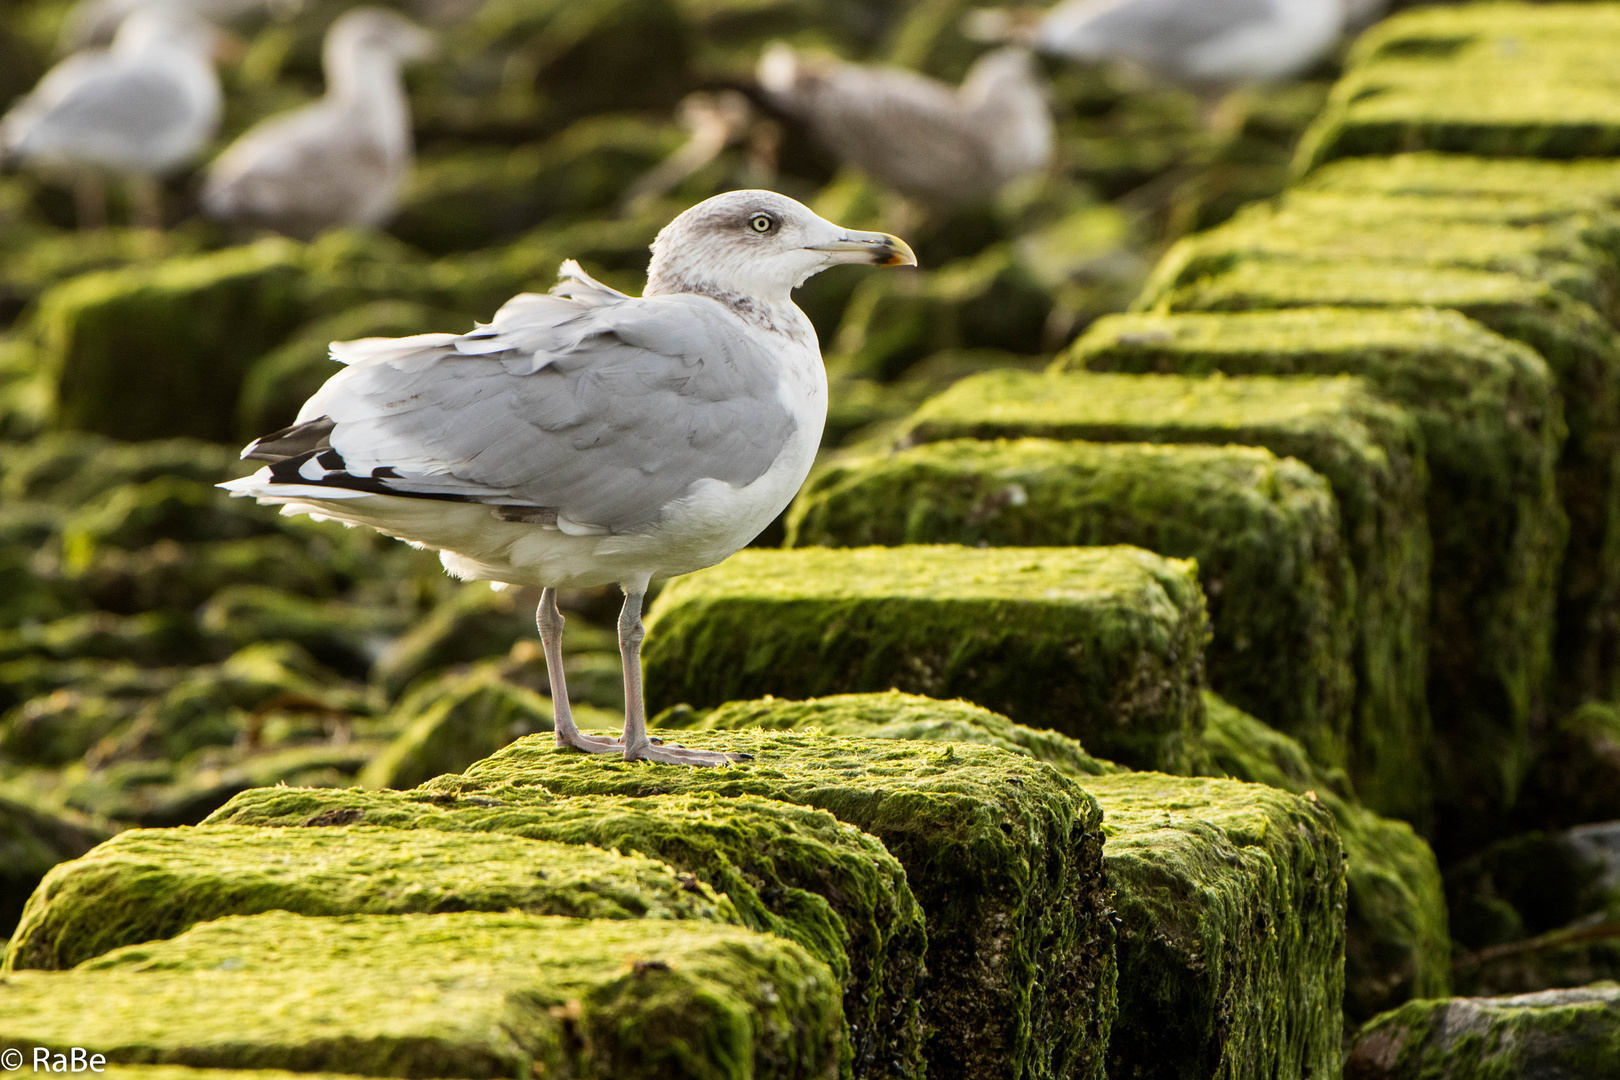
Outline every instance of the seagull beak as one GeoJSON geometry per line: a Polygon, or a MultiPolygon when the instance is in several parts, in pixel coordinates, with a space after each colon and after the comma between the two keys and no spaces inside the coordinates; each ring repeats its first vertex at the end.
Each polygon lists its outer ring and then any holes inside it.
{"type": "Polygon", "coordinates": [[[845,231],[840,237],[827,243],[809,246],[807,250],[829,253],[831,262],[846,263],[863,263],[882,266],[917,266],[917,259],[910,247],[902,240],[890,234],[875,232],[845,231]]]}

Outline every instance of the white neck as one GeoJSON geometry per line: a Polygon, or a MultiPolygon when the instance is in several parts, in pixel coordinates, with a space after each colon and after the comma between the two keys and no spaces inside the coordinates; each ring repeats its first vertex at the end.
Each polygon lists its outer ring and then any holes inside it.
{"type": "Polygon", "coordinates": [[[363,47],[329,49],[324,63],[327,85],[327,98],[346,110],[353,110],[365,116],[373,136],[379,138],[391,153],[408,154],[411,148],[411,130],[409,104],[404,90],[398,60],[384,51],[363,47]]]}

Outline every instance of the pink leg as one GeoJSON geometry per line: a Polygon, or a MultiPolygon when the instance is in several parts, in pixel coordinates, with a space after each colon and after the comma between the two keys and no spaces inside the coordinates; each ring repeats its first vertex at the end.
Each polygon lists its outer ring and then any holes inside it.
{"type": "Polygon", "coordinates": [[[646,761],[694,766],[716,766],[747,759],[749,755],[701,751],[652,742],[647,736],[640,653],[644,632],[640,616],[645,593],[627,591],[619,623],[619,636],[626,695],[626,720],[622,738],[625,761],[646,761]]]}
{"type": "Polygon", "coordinates": [[[542,642],[552,696],[556,745],[560,748],[569,747],[593,753],[619,752],[623,745],[616,740],[582,734],[575,724],[571,714],[562,659],[561,640],[565,620],[556,605],[555,588],[545,588],[542,593],[537,613],[537,624],[542,642]]]}

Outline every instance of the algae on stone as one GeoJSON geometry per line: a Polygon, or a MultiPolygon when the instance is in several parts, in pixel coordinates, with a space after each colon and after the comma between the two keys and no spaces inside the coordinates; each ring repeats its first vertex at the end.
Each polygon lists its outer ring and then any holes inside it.
{"type": "MultiPolygon", "coordinates": [[[[1034,437],[1102,442],[1235,443],[1262,446],[1280,457],[1295,457],[1325,477],[1332,486],[1356,579],[1355,711],[1347,730],[1335,731],[1336,741],[1309,737],[1312,754],[1327,763],[1349,765],[1359,785],[1418,815],[1427,802],[1424,750],[1429,736],[1425,687],[1430,549],[1424,501],[1427,479],[1420,428],[1407,413],[1374,397],[1362,381],[1352,378],[1296,378],[1248,377],[1212,380],[1153,375],[1062,374],[1041,376],[1002,371],[966,379],[925,404],[911,418],[901,436],[902,445],[948,440],[1034,437]]],[[[1137,765],[1080,731],[1090,749],[1128,765],[1137,765]]]]}
{"type": "Polygon", "coordinates": [[[891,454],[842,459],[817,473],[789,512],[786,546],[933,543],[1000,546],[1133,544],[1166,556],[1195,560],[1209,609],[1213,637],[1204,659],[1209,681],[1221,693],[1334,758],[1346,740],[1356,689],[1352,665],[1356,587],[1332,491],[1324,479],[1298,462],[1260,448],[1091,443],[1021,440],[955,440],[919,445],[891,454]]]}
{"type": "Polygon", "coordinates": [[[1188,1078],[1336,1076],[1339,1061],[1344,987],[1345,866],[1337,830],[1327,810],[1308,800],[1261,785],[1140,773],[1090,778],[1083,785],[1103,806],[1106,862],[1118,922],[1119,1010],[1108,1052],[1109,1075],[1188,1078]]]}
{"type": "Polygon", "coordinates": [[[712,891],[655,860],[582,846],[490,835],[352,825],[333,829],[262,829],[232,824],[179,829],[127,831],[79,858],[55,867],[34,893],[5,954],[5,969],[66,969],[119,947],[171,938],[198,924],[226,916],[281,910],[312,916],[509,910],[586,919],[694,919],[713,922],[737,922],[735,911],[712,891]]]}
{"type": "Polygon", "coordinates": [[[479,1080],[535,1074],[607,1077],[623,1080],[681,1075],[818,1080],[836,1075],[841,1042],[838,986],[826,967],[792,943],[736,927],[683,920],[590,920],[480,912],[311,918],[281,911],[199,924],[177,938],[118,949],[72,971],[12,972],[0,986],[0,1044],[85,1049],[120,1063],[324,1071],[417,1078],[456,1076],[479,1080]]]}
{"type": "Polygon", "coordinates": [[[929,1029],[928,1076],[934,1079],[1100,1077],[1113,1014],[1112,932],[1101,868],[1101,813],[1086,793],[1050,766],[993,747],[844,738],[796,733],[680,732],[681,745],[751,753],[753,760],[715,770],[653,769],[558,750],[544,737],[522,739],[456,777],[442,777],[418,790],[453,797],[497,797],[516,788],[540,788],[553,795],[651,795],[708,793],[728,797],[751,795],[817,807],[877,837],[900,862],[927,917],[929,980],[922,1016],[929,1029]]]}
{"type": "MultiPolygon", "coordinates": [[[[1552,660],[1555,599],[1567,523],[1556,495],[1555,466],[1564,437],[1563,409],[1546,364],[1532,349],[1501,337],[1452,310],[1299,308],[1239,313],[1131,314],[1103,318],[1053,364],[1055,370],[1238,376],[1253,375],[1346,374],[1362,377],[1373,391],[1405,408],[1421,426],[1430,477],[1426,500],[1432,545],[1429,633],[1445,646],[1428,651],[1429,708],[1444,739],[1467,730],[1470,708],[1490,712],[1503,702],[1529,700],[1532,688],[1545,683],[1552,660]]],[[[1424,825],[1426,809],[1410,803],[1412,793],[1363,787],[1362,794],[1377,809],[1424,825]]]]}
{"type": "Polygon", "coordinates": [[[939,698],[961,696],[1028,726],[1048,728],[1077,737],[1093,752],[1126,765],[1182,771],[1197,730],[1206,612],[1193,565],[1128,547],[978,549],[941,544],[894,548],[755,550],[740,552],[721,565],[671,582],[652,608],[644,653],[651,710],[682,703],[702,708],[768,693],[791,698],[892,688],[939,698]]]}

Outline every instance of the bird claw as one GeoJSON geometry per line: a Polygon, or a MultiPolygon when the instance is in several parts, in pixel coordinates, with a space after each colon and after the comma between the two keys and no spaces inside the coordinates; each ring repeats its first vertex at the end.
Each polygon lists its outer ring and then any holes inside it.
{"type": "Polygon", "coordinates": [[[589,753],[616,753],[623,750],[623,745],[620,739],[586,735],[578,732],[564,734],[559,732],[556,736],[556,745],[558,749],[570,748],[589,753]]]}

